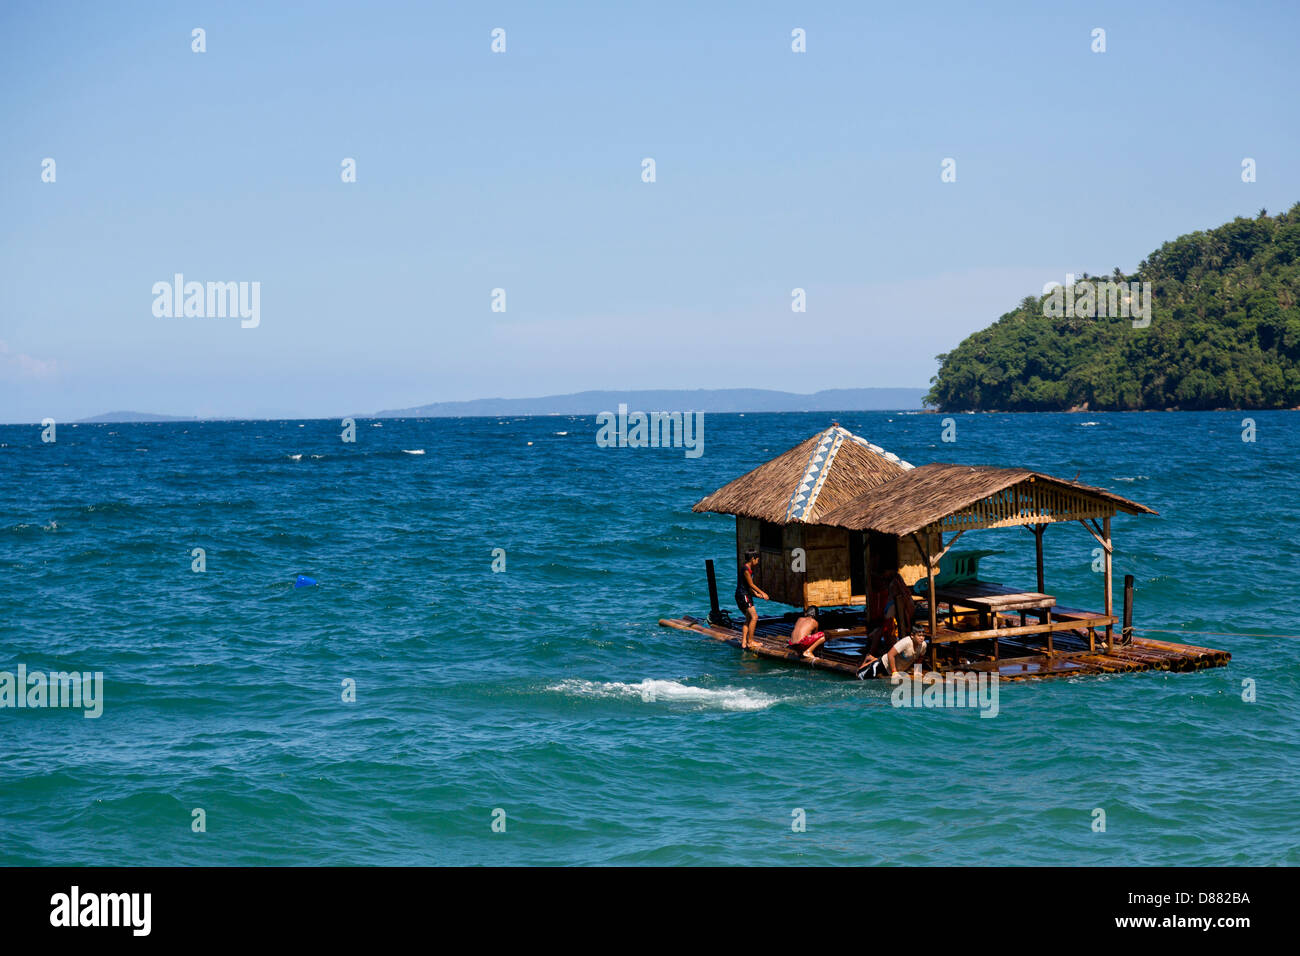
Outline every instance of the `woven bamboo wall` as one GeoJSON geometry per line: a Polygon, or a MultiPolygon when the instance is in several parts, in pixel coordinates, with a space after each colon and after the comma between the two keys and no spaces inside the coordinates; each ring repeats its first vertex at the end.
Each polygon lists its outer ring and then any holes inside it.
{"type": "Polygon", "coordinates": [[[807,603],[828,606],[852,603],[850,577],[849,533],[843,529],[809,524],[805,529],[805,543],[807,566],[805,594],[807,603]]]}
{"type": "MultiPolygon", "coordinates": [[[[756,519],[737,517],[736,564],[737,569],[747,549],[760,550],[762,557],[756,583],[776,601],[800,608],[810,603],[822,606],[861,605],[865,603],[864,593],[852,594],[851,577],[850,533],[844,529],[820,525],[789,524],[782,527],[782,551],[760,549],[761,523],[756,519]],[[806,571],[802,574],[793,570],[795,548],[804,548],[806,571]]],[[[915,544],[907,537],[901,539],[880,535],[875,537],[873,547],[880,547],[883,540],[896,547],[900,575],[909,587],[926,575],[924,562],[915,544]]],[[[930,546],[937,550],[937,536],[930,535],[930,546]]],[[[720,590],[725,599],[726,587],[720,582],[720,590]]]]}
{"type": "MultiPolygon", "coordinates": [[[[917,580],[927,577],[925,562],[920,551],[909,535],[898,540],[898,549],[899,575],[910,588],[917,580]]],[[[927,545],[937,551],[937,536],[931,534],[927,545]]]]}

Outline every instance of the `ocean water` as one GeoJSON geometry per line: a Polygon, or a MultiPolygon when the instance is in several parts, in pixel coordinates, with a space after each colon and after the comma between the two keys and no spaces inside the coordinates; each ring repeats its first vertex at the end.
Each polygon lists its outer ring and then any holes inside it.
{"type": "MultiPolygon", "coordinates": [[[[971,710],[893,708],[887,688],[757,659],[698,635],[658,627],[658,618],[708,610],[703,559],[717,559],[724,602],[733,570],[733,520],[689,511],[698,497],[829,425],[828,414],[706,415],[704,452],[596,447],[594,418],[358,420],[356,443],[341,442],[339,421],[59,425],[56,443],[42,443],[38,426],[0,426],[0,669],[102,671],[103,715],[93,720],[72,709],[0,709],[0,864],[1300,864],[1299,662],[1298,584],[1300,580],[1300,415],[1293,413],[957,415],[955,443],[941,442],[942,415],[843,412],[839,422],[908,460],[1027,465],[1115,490],[1155,508],[1160,516],[1116,518],[1116,575],[1135,573],[1137,629],[1227,632],[1228,636],[1153,635],[1232,651],[1227,669],[1003,684],[996,719],[971,710]],[[206,571],[192,571],[193,548],[206,549],[206,571]],[[1244,417],[1255,419],[1255,442],[1242,441],[1244,417]],[[505,549],[505,571],[493,572],[494,549],[505,549]],[[299,573],[320,583],[295,589],[299,573]]],[[[1066,605],[1100,606],[1092,538],[1075,523],[1046,533],[1047,587],[1066,605]]],[[[966,534],[961,546],[1002,548],[981,567],[988,578],[1032,584],[1032,535],[1013,529],[966,534]]]]}

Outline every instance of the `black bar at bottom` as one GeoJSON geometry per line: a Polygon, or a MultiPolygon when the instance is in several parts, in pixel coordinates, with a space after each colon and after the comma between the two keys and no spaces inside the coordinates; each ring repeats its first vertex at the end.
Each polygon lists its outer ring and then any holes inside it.
{"type": "MultiPolygon", "coordinates": [[[[627,926],[626,904],[643,890],[663,885],[665,873],[625,870],[616,877],[602,870],[316,868],[98,869],[0,869],[0,920],[7,943],[31,936],[76,937],[79,943],[146,938],[170,941],[235,942],[314,941],[333,946],[350,937],[365,940],[411,934],[454,923],[496,941],[515,932],[543,939],[543,929],[573,918],[558,908],[564,900],[581,902],[585,933],[608,921],[612,930],[627,926]],[[116,910],[118,926],[71,926],[73,886],[80,924],[92,910],[109,922],[116,910]]],[[[970,940],[973,933],[1066,932],[1072,940],[1102,937],[1184,940],[1193,934],[1229,946],[1262,927],[1274,938],[1290,925],[1290,894],[1282,884],[1292,876],[1283,869],[995,868],[878,869],[867,873],[821,870],[786,870],[803,895],[895,886],[978,887],[982,898],[1001,901],[995,911],[960,907],[950,922],[908,917],[870,927],[873,940],[898,934],[899,941],[917,943],[933,932],[937,938],[970,940]],[[1058,906],[1023,899],[1025,886],[1050,886],[1058,906]]],[[[675,896],[711,893],[725,877],[731,899],[759,899],[773,877],[759,868],[716,870],[682,868],[671,873],[675,896]]],[[[714,927],[734,941],[771,923],[744,906],[714,927]]],[[[677,924],[671,906],[654,918],[677,924]]],[[[928,896],[921,909],[944,904],[928,896]]]]}

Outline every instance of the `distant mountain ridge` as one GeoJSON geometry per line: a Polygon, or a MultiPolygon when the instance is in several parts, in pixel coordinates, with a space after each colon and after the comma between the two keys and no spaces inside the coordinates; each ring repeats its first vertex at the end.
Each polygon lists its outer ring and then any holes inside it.
{"type": "Polygon", "coordinates": [[[871,387],[821,390],[810,395],[765,389],[733,389],[590,391],[562,395],[515,399],[495,398],[436,403],[374,413],[376,418],[419,417],[465,417],[511,415],[593,415],[605,411],[616,412],[619,404],[627,404],[629,411],[700,411],[713,413],[884,410],[920,410],[926,390],[922,388],[871,387]]]}
{"type": "Polygon", "coordinates": [[[91,417],[76,420],[77,424],[106,423],[134,423],[198,421],[194,416],[177,416],[131,411],[114,411],[91,417]]]}
{"type": "MultiPolygon", "coordinates": [[[[594,415],[604,411],[617,412],[618,404],[626,404],[629,411],[701,411],[713,413],[896,410],[921,410],[925,388],[870,387],[823,390],[810,395],[765,389],[733,389],[590,391],[561,395],[514,399],[496,398],[432,403],[408,408],[353,414],[359,418],[469,417],[565,415],[594,415]]],[[[189,422],[205,420],[195,416],[180,416],[123,410],[75,420],[79,424],[173,422],[189,422]]],[[[223,420],[230,416],[213,416],[206,420],[223,420]]]]}

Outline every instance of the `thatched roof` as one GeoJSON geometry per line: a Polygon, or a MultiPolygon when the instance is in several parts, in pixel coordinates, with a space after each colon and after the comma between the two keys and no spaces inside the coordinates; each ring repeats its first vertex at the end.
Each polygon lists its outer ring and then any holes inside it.
{"type": "Polygon", "coordinates": [[[936,525],[948,530],[1007,526],[1105,516],[1117,512],[1155,514],[1151,508],[1104,490],[1027,469],[933,463],[919,467],[822,515],[819,522],[855,530],[870,530],[898,536],[936,525]]]}
{"type": "Polygon", "coordinates": [[[692,511],[731,514],[782,524],[797,522],[818,524],[826,512],[908,472],[913,466],[894,455],[837,425],[833,426],[722,487],[696,504],[692,511]]]}

